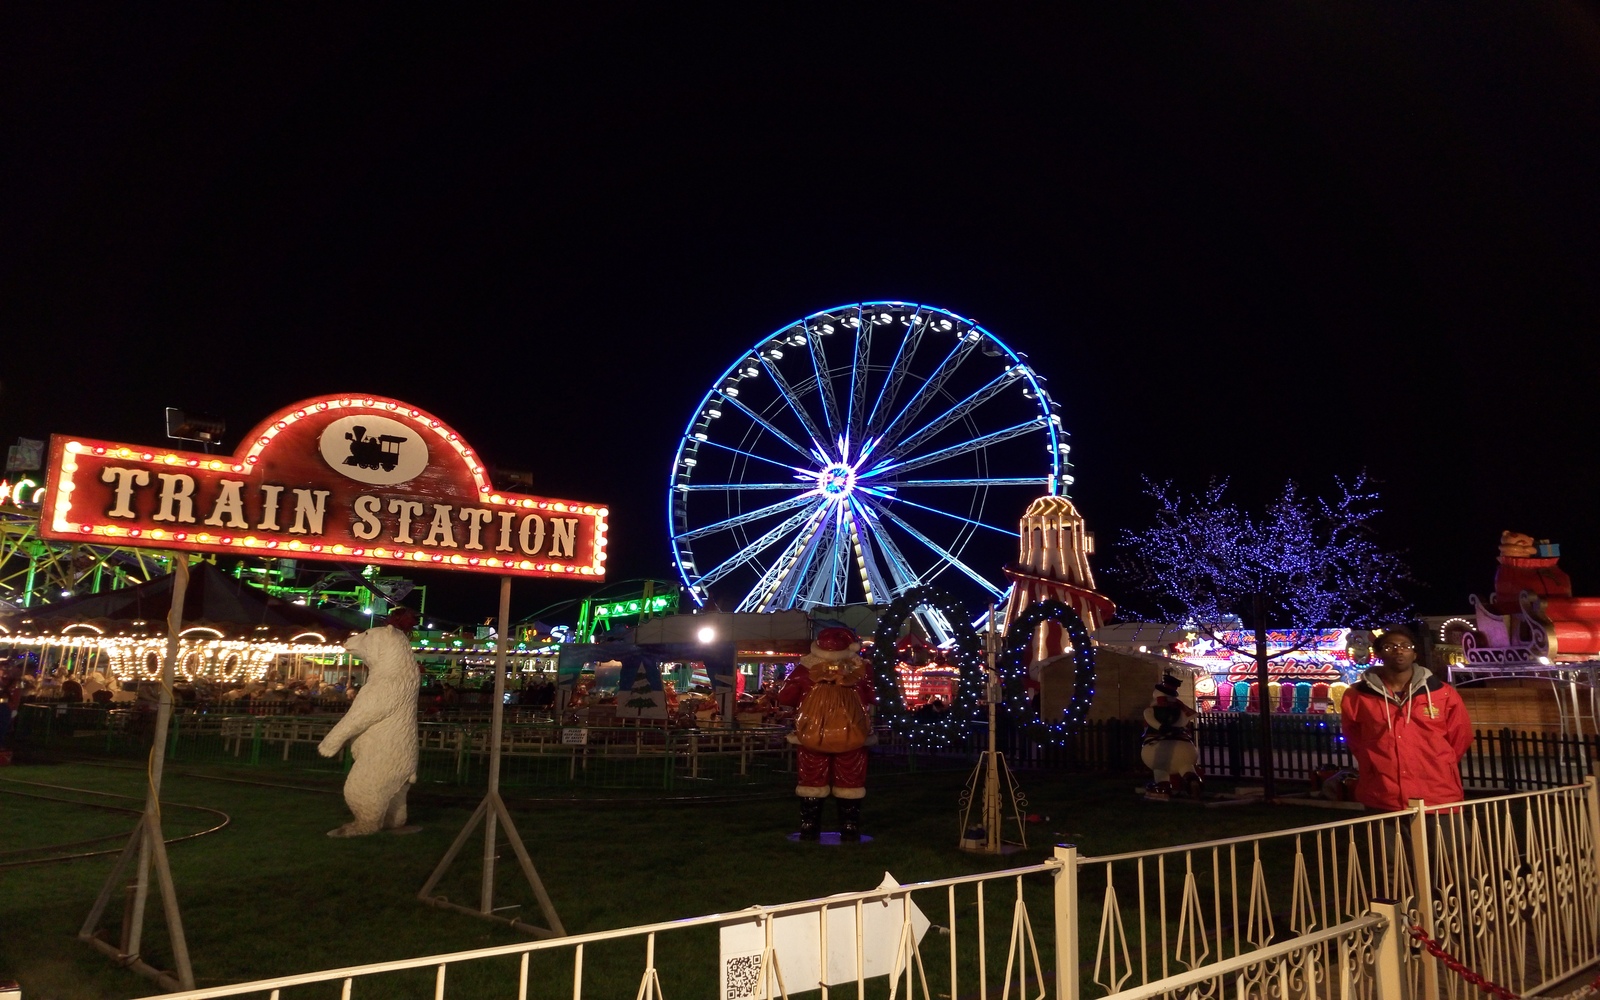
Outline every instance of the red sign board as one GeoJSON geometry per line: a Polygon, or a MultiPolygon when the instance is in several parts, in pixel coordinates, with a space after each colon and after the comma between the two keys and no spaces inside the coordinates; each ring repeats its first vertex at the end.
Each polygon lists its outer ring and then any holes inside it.
{"type": "Polygon", "coordinates": [[[494,491],[481,460],[451,428],[427,412],[393,399],[344,395],[310,399],[285,408],[255,427],[231,458],[58,435],[52,437],[40,531],[47,538],[194,551],[383,564],[527,576],[604,578],[607,509],[599,505],[494,491]]]}

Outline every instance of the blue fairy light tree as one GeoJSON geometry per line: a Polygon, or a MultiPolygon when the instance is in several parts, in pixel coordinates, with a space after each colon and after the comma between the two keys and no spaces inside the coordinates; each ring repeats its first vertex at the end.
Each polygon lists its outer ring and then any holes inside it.
{"type": "Polygon", "coordinates": [[[1259,689],[1261,765],[1266,797],[1275,797],[1268,690],[1270,660],[1291,653],[1315,641],[1317,630],[1335,627],[1370,627],[1396,620],[1410,611],[1398,587],[1413,580],[1401,555],[1378,547],[1369,522],[1379,511],[1376,491],[1364,472],[1347,482],[1336,478],[1333,497],[1307,497],[1293,480],[1287,482],[1280,496],[1255,513],[1225,499],[1228,481],[1213,479],[1202,493],[1186,494],[1169,482],[1146,481],[1146,493],[1157,505],[1155,524],[1141,530],[1124,530],[1118,540],[1117,564],[1113,570],[1147,617],[1180,622],[1226,647],[1253,656],[1259,689]],[[1289,634],[1286,647],[1268,655],[1268,623],[1289,634]],[[1250,642],[1226,634],[1240,621],[1255,630],[1250,642]]]}

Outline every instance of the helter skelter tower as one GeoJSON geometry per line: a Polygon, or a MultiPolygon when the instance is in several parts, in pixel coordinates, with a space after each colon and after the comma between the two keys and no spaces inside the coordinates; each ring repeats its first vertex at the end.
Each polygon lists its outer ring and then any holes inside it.
{"type": "MultiPolygon", "coordinates": [[[[1093,553],[1092,538],[1086,531],[1084,519],[1069,498],[1049,494],[1032,501],[1019,523],[1019,552],[1016,564],[1004,570],[1012,583],[1004,621],[1013,622],[1032,605],[1051,599],[1072,607],[1079,615],[1092,634],[1115,612],[1115,603],[1096,590],[1088,556],[1093,553]]],[[[1030,671],[1067,653],[1069,642],[1060,623],[1047,620],[1035,629],[1030,671]]]]}

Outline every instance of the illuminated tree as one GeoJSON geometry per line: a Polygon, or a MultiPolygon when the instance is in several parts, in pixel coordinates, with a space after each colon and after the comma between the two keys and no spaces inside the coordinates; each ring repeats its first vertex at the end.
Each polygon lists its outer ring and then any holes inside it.
{"type": "Polygon", "coordinates": [[[1269,799],[1275,795],[1268,692],[1268,661],[1300,649],[1315,640],[1315,630],[1336,627],[1370,627],[1397,620],[1409,611],[1397,585],[1411,581],[1410,571],[1398,554],[1382,550],[1373,539],[1369,522],[1378,511],[1376,494],[1364,472],[1348,483],[1335,479],[1336,495],[1331,499],[1305,497],[1291,480],[1280,497],[1253,514],[1224,499],[1227,482],[1213,479],[1202,493],[1187,496],[1169,482],[1146,481],[1146,492],[1157,504],[1155,524],[1142,530],[1125,530],[1119,538],[1117,576],[1132,588],[1146,618],[1180,622],[1224,646],[1254,657],[1258,682],[1264,790],[1269,799]],[[1268,655],[1266,634],[1269,623],[1289,634],[1289,647],[1268,655]],[[1239,645],[1223,635],[1241,623],[1254,629],[1253,645],[1239,645]]]}

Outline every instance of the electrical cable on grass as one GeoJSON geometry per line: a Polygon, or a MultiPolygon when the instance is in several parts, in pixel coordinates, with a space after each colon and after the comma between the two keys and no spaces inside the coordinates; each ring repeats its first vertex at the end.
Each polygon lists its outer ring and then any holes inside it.
{"type": "MultiPolygon", "coordinates": [[[[19,861],[0,861],[0,870],[11,868],[26,867],[117,854],[121,848],[83,852],[19,861]]],[[[216,833],[231,824],[231,817],[222,811],[190,804],[170,803],[178,808],[193,810],[221,817],[221,822],[204,830],[177,837],[165,838],[163,843],[170,845],[216,833]]],[[[139,797],[88,789],[6,778],[0,780],[0,785],[21,785],[140,802],[139,797]]],[[[125,812],[135,815],[143,815],[143,810],[54,797],[0,787],[0,792],[13,795],[83,806],[89,808],[125,812]]],[[[82,846],[111,839],[125,840],[127,835],[121,833],[105,837],[16,851],[0,852],[0,856],[82,846]]]]}

